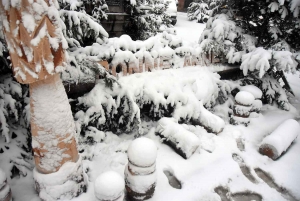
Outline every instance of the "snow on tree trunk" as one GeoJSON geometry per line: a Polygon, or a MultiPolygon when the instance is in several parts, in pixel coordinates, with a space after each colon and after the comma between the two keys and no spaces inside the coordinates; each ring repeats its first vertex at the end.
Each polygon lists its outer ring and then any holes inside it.
{"type": "Polygon", "coordinates": [[[264,138],[259,148],[259,152],[264,155],[266,155],[274,160],[275,160],[280,157],[283,153],[285,153],[290,146],[297,137],[300,132],[300,128],[299,123],[295,120],[293,119],[289,119],[285,121],[271,133],[271,134],[264,138]]]}
{"type": "Polygon", "coordinates": [[[67,96],[58,73],[62,70],[65,63],[65,50],[67,47],[67,43],[62,33],[60,25],[60,18],[58,10],[58,4],[56,0],[42,1],[44,0],[35,1],[24,0],[20,1],[0,1],[0,16],[3,22],[3,27],[15,77],[19,82],[23,83],[30,84],[30,100],[32,144],[36,166],[34,173],[34,177],[36,188],[42,200],[70,199],[75,196],[77,196],[86,189],[86,182],[83,176],[82,164],[79,158],[74,136],[75,130],[75,126],[67,96]]]}
{"type": "Polygon", "coordinates": [[[140,201],[150,199],[153,195],[155,190],[157,177],[156,166],[157,148],[153,141],[147,138],[142,137],[133,141],[130,145],[127,152],[128,154],[128,158],[129,162],[125,168],[125,181],[127,193],[129,200],[134,201],[140,201]]]}
{"type": "Polygon", "coordinates": [[[1,168],[0,170],[0,201],[11,201],[12,199],[11,189],[10,188],[8,184],[7,183],[6,175],[5,174],[3,170],[1,168]]]}
{"type": "Polygon", "coordinates": [[[48,79],[30,84],[31,118],[32,144],[36,165],[39,172],[46,174],[56,172],[65,162],[69,161],[76,162],[78,159],[78,154],[76,146],[76,142],[74,137],[75,127],[69,103],[62,83],[58,74],[48,78],[48,79]]]}
{"type": "Polygon", "coordinates": [[[36,167],[34,177],[36,184],[36,188],[42,199],[50,197],[54,200],[61,199],[61,196],[68,196],[68,199],[80,194],[85,188],[85,181],[83,180],[82,165],[78,153],[76,143],[74,136],[75,132],[75,126],[67,96],[59,75],[57,74],[47,79],[30,84],[31,125],[32,139],[32,145],[36,167]],[[47,189],[49,188],[57,188],[71,185],[73,188],[62,188],[57,193],[47,189]],[[40,178],[54,177],[55,174],[60,179],[56,181],[54,179],[50,182],[46,179],[42,179],[40,178]],[[67,163],[74,168],[67,169],[63,165],[67,163]]]}

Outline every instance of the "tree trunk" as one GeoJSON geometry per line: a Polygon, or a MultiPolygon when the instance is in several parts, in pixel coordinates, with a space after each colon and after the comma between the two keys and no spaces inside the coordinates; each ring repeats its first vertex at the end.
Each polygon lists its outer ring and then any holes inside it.
{"type": "Polygon", "coordinates": [[[30,84],[31,125],[32,139],[32,144],[36,168],[34,171],[34,177],[36,189],[42,200],[70,199],[73,197],[78,195],[86,190],[86,181],[84,180],[81,161],[78,154],[76,143],[74,136],[75,132],[75,126],[67,96],[61,80],[59,74],[56,74],[44,80],[30,84]],[[52,190],[57,188],[61,190],[57,191],[52,190]]]}

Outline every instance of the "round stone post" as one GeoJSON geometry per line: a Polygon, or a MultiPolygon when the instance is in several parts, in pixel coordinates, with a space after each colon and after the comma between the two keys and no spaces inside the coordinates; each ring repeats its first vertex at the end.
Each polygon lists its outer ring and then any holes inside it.
{"type": "Polygon", "coordinates": [[[241,91],[237,93],[235,97],[235,104],[233,107],[233,115],[230,120],[230,123],[234,125],[243,124],[246,126],[250,123],[250,118],[249,120],[250,113],[252,109],[252,105],[254,101],[254,96],[250,93],[245,91],[241,91]]]}
{"type": "Polygon", "coordinates": [[[36,189],[39,195],[42,200],[67,200],[78,195],[86,189],[86,183],[84,179],[81,160],[78,154],[76,143],[74,136],[75,132],[75,126],[67,96],[58,73],[65,67],[65,50],[67,47],[67,43],[62,33],[59,22],[58,4],[56,0],[45,0],[37,1],[23,0],[21,1],[0,1],[0,16],[3,21],[3,28],[12,64],[14,75],[18,82],[25,84],[29,84],[30,90],[31,123],[32,143],[35,161],[34,177],[36,189]]]}
{"type": "Polygon", "coordinates": [[[3,170],[1,168],[0,170],[0,201],[11,201],[12,199],[11,189],[10,188],[8,184],[7,183],[7,179],[5,174],[3,170]]]}
{"type": "Polygon", "coordinates": [[[134,201],[138,201],[150,199],[153,196],[155,189],[157,177],[156,172],[156,166],[157,148],[154,142],[150,139],[142,137],[133,141],[130,145],[127,152],[128,154],[128,163],[125,169],[125,185],[127,192],[127,196],[129,200],[134,201]]]}
{"type": "Polygon", "coordinates": [[[104,173],[97,177],[94,184],[94,189],[96,198],[100,201],[123,201],[124,199],[124,193],[125,183],[123,178],[117,173],[113,171],[109,171],[104,173]]]}

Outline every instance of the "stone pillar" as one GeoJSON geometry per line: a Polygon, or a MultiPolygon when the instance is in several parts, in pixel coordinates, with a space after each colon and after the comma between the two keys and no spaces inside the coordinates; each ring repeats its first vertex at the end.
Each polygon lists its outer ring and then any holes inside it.
{"type": "Polygon", "coordinates": [[[156,174],[156,166],[157,148],[154,142],[147,138],[142,137],[133,141],[130,145],[127,152],[128,156],[128,163],[125,169],[125,185],[127,192],[127,196],[130,201],[140,201],[149,199],[153,196],[155,189],[157,177],[156,174]]]}
{"type": "Polygon", "coordinates": [[[233,107],[233,115],[230,120],[230,124],[236,125],[240,124],[244,124],[246,126],[250,123],[250,119],[249,118],[252,107],[252,105],[254,101],[254,96],[250,93],[245,91],[241,91],[237,93],[235,97],[235,104],[233,107]]]}
{"type": "Polygon", "coordinates": [[[8,184],[7,183],[6,175],[5,174],[3,170],[1,168],[0,170],[0,201],[11,201],[12,199],[11,189],[10,188],[8,184]]]}

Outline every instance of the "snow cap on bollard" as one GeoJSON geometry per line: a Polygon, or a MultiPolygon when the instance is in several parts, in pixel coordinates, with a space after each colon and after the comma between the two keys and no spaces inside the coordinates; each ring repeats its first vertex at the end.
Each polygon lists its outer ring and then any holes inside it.
{"type": "Polygon", "coordinates": [[[241,86],[240,91],[245,91],[251,93],[254,97],[256,99],[261,99],[262,95],[262,91],[257,87],[253,85],[247,85],[242,87],[241,86]]]}
{"type": "Polygon", "coordinates": [[[117,173],[113,171],[107,171],[96,178],[94,185],[95,196],[101,201],[122,201],[124,197],[124,193],[125,185],[124,179],[117,173]]]}
{"type": "Polygon", "coordinates": [[[154,142],[150,139],[143,137],[133,140],[127,151],[129,161],[133,164],[140,167],[148,167],[154,164],[156,160],[157,154],[157,148],[154,142]]]}
{"type": "Polygon", "coordinates": [[[254,97],[250,92],[245,91],[241,91],[237,93],[235,97],[236,104],[237,103],[241,105],[247,106],[251,106],[253,103],[255,98],[254,97]]]}

